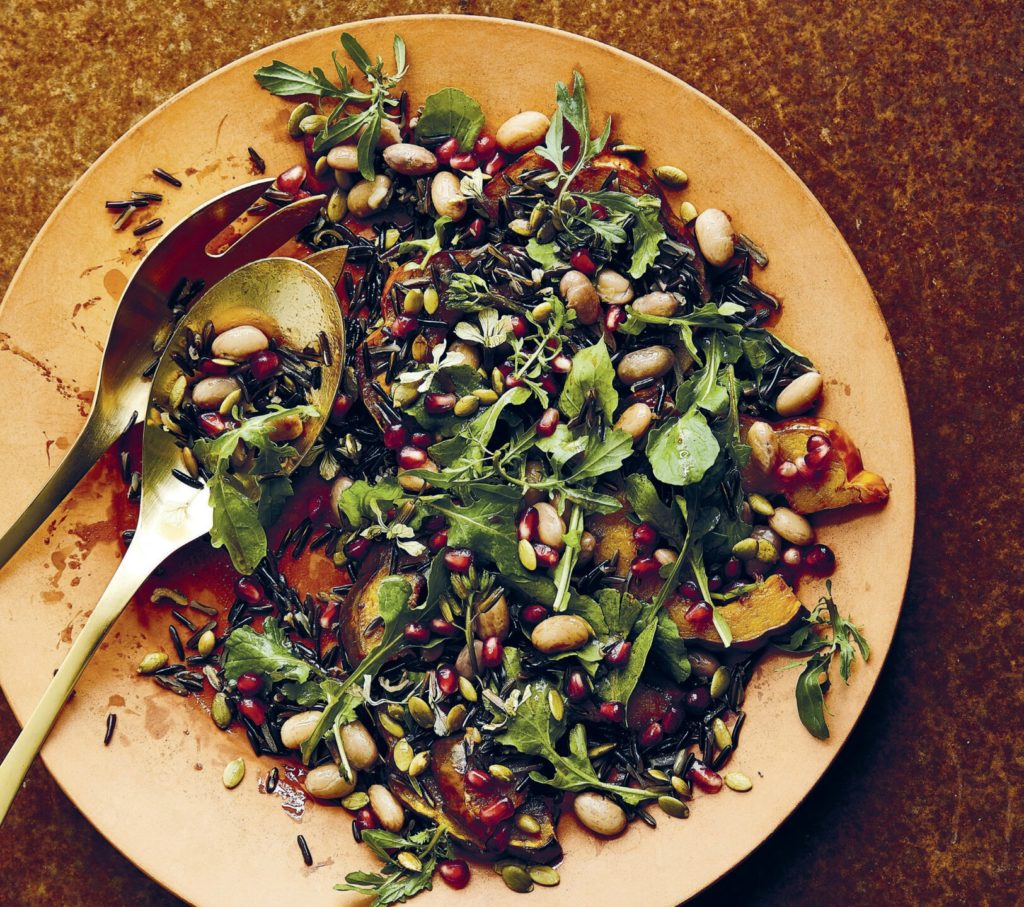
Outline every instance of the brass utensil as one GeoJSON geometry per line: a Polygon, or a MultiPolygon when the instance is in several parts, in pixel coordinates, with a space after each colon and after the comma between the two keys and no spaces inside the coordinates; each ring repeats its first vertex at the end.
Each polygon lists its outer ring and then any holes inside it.
{"type": "MultiPolygon", "coordinates": [[[[0,823],[6,815],[26,773],[87,663],[145,578],[175,550],[210,531],[212,520],[208,488],[197,489],[177,479],[171,471],[180,468],[182,454],[174,436],[147,418],[143,436],[141,505],[137,531],[119,566],[40,701],[0,767],[0,823]]],[[[330,365],[324,365],[319,389],[312,391],[311,402],[320,415],[306,422],[303,435],[293,443],[299,453],[295,465],[317,437],[330,412],[342,370],[345,347],[343,322],[333,284],[311,265],[293,259],[281,258],[252,262],[220,281],[182,318],[168,344],[153,379],[151,401],[166,401],[181,371],[171,354],[181,353],[187,343],[186,328],[198,333],[209,320],[218,332],[240,324],[256,324],[289,347],[302,349],[324,332],[330,345],[330,365]]],[[[331,250],[326,263],[336,268],[344,250],[331,250]]]]}
{"type": "Polygon", "coordinates": [[[221,254],[210,255],[205,247],[270,187],[274,180],[263,179],[236,187],[209,201],[179,223],[152,248],[121,295],[105,347],[91,413],[81,433],[48,481],[20,516],[0,538],[0,568],[15,554],[125,429],[133,413],[144,413],[151,383],[142,375],[154,356],[150,341],[171,316],[167,304],[181,277],[210,286],[244,264],[271,254],[306,225],[321,207],[324,196],[313,196],[293,203],[268,215],[221,254]]]}

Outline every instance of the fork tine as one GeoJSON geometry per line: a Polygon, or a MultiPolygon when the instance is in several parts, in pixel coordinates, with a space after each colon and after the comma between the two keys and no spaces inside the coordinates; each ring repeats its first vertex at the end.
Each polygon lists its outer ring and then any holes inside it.
{"type": "Polygon", "coordinates": [[[222,253],[209,257],[219,259],[219,269],[227,273],[246,263],[269,255],[294,236],[313,219],[325,200],[325,195],[315,195],[292,203],[271,213],[238,239],[234,244],[222,253]]]}

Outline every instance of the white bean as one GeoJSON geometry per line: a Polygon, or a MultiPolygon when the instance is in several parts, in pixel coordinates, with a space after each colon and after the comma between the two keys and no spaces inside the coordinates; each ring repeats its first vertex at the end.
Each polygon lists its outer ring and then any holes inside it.
{"type": "Polygon", "coordinates": [[[815,535],[812,525],[801,515],[785,507],[778,507],[769,519],[769,527],[784,539],[794,545],[803,546],[813,543],[815,535]]]}
{"type": "Polygon", "coordinates": [[[707,208],[697,216],[694,226],[696,237],[701,252],[709,263],[715,266],[723,266],[732,258],[734,251],[734,242],[732,225],[727,215],[721,210],[714,208],[707,208]]]}
{"type": "Polygon", "coordinates": [[[217,410],[226,398],[232,393],[239,388],[239,384],[234,378],[222,377],[209,377],[203,379],[192,387],[192,401],[199,408],[205,410],[217,410]]]}
{"type": "Polygon", "coordinates": [[[222,332],[212,341],[211,350],[214,357],[232,359],[236,361],[242,361],[268,348],[269,341],[266,335],[259,329],[251,325],[240,325],[222,332]]]}
{"type": "Polygon", "coordinates": [[[778,450],[778,443],[776,439],[774,430],[769,423],[762,421],[756,421],[749,426],[746,435],[747,444],[751,447],[751,457],[753,462],[763,473],[767,473],[773,468],[778,450]]]}
{"type": "Polygon", "coordinates": [[[361,721],[357,720],[342,726],[340,732],[343,747],[346,755],[352,767],[361,770],[369,769],[377,762],[379,754],[377,745],[372,735],[361,721]]]}
{"type": "Polygon", "coordinates": [[[626,827],[626,816],[621,807],[609,798],[592,791],[587,791],[577,795],[574,800],[573,809],[578,819],[586,828],[595,833],[605,836],[612,836],[620,833],[626,827]]]}
{"type": "Polygon", "coordinates": [[[632,301],[635,295],[633,287],[628,278],[618,272],[608,268],[603,268],[597,276],[596,285],[597,291],[601,301],[607,304],[624,305],[632,301]]]}
{"type": "Polygon", "coordinates": [[[591,637],[591,627],[579,616],[565,614],[549,617],[539,623],[534,629],[531,635],[531,640],[535,648],[545,654],[574,651],[583,647],[591,637]]]}
{"type": "Polygon", "coordinates": [[[353,145],[338,145],[331,149],[327,155],[327,163],[332,169],[348,173],[355,173],[359,172],[358,154],[357,146],[353,145]]]}
{"type": "Polygon", "coordinates": [[[524,111],[509,118],[498,129],[495,137],[498,144],[505,151],[515,154],[525,151],[537,145],[544,137],[550,124],[550,120],[545,114],[535,111],[524,111]]]}
{"type": "Polygon", "coordinates": [[[623,411],[615,423],[614,427],[629,434],[634,440],[638,440],[644,436],[652,424],[653,416],[653,411],[648,404],[641,402],[633,403],[623,411]]]}
{"type": "Polygon", "coordinates": [[[400,803],[386,786],[379,784],[369,786],[368,793],[371,807],[382,827],[389,831],[396,833],[402,829],[405,819],[404,809],[400,803]]]}
{"type": "Polygon", "coordinates": [[[340,773],[338,766],[332,763],[328,763],[314,768],[307,773],[304,783],[306,789],[309,794],[319,799],[337,799],[345,796],[353,791],[356,783],[355,772],[351,781],[347,781],[340,773]]]}
{"type": "Polygon", "coordinates": [[[674,362],[674,355],[670,348],[660,345],[656,345],[628,353],[621,359],[617,367],[617,374],[622,384],[631,385],[646,378],[657,378],[663,376],[672,369],[674,362]]]}
{"type": "Polygon", "coordinates": [[[282,743],[289,749],[298,749],[308,740],[323,714],[318,711],[305,711],[289,717],[281,726],[280,734],[282,743]]]}
{"type": "Polygon", "coordinates": [[[506,598],[503,594],[485,611],[478,613],[475,628],[476,635],[481,641],[491,637],[496,637],[500,640],[504,640],[510,629],[510,613],[506,598]]]}
{"type": "Polygon", "coordinates": [[[468,201],[462,193],[460,178],[450,171],[443,171],[435,176],[431,183],[431,200],[438,215],[450,217],[454,222],[460,221],[466,214],[468,210],[468,201]]]}
{"type": "Polygon", "coordinates": [[[383,153],[384,160],[387,165],[400,174],[414,176],[423,176],[434,172],[438,166],[437,157],[427,148],[409,143],[400,142],[388,146],[383,153]]]}
{"type": "Polygon", "coordinates": [[[633,309],[640,314],[663,317],[671,317],[676,313],[678,306],[678,298],[671,293],[659,291],[654,291],[638,298],[633,303],[633,309]]]}
{"type": "Polygon", "coordinates": [[[804,374],[795,379],[778,394],[775,403],[775,407],[780,416],[787,417],[803,413],[811,407],[821,393],[822,385],[822,378],[819,372],[812,371],[804,374]]]}
{"type": "Polygon", "coordinates": [[[534,508],[538,516],[537,534],[541,542],[559,551],[563,549],[565,544],[564,539],[565,526],[554,506],[546,502],[538,502],[534,508]]]}

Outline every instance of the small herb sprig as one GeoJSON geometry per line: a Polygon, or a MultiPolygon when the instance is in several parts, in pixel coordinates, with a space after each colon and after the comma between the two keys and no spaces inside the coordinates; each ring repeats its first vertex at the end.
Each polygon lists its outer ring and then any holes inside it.
{"type": "Polygon", "coordinates": [[[839,655],[839,674],[848,684],[852,666],[858,651],[865,662],[870,658],[870,647],[858,627],[840,614],[832,596],[832,583],[826,581],[826,595],[821,597],[815,609],[785,643],[778,644],[777,648],[787,652],[812,655],[805,664],[796,684],[796,699],[800,719],[809,732],[818,739],[828,739],[829,731],[825,716],[824,697],[829,685],[829,673],[833,657],[839,655]]]}
{"type": "Polygon", "coordinates": [[[381,829],[363,830],[361,838],[385,864],[379,873],[357,871],[346,874],[346,884],[335,884],[335,890],[356,892],[373,897],[369,907],[378,907],[403,902],[422,891],[431,889],[433,876],[438,862],[451,856],[451,845],[441,826],[425,828],[404,836],[381,829]],[[397,858],[397,853],[405,856],[401,864],[397,858]]]}

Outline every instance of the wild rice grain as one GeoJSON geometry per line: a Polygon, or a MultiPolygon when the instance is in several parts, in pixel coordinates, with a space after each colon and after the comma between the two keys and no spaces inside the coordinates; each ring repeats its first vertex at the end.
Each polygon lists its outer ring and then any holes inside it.
{"type": "Polygon", "coordinates": [[[177,188],[182,188],[182,182],[171,174],[161,168],[154,168],[152,172],[154,176],[177,188]]]}
{"type": "Polygon", "coordinates": [[[162,218],[154,218],[138,227],[133,230],[133,235],[138,236],[144,235],[160,227],[163,223],[162,218]]]}
{"type": "Polygon", "coordinates": [[[306,866],[313,866],[313,858],[306,841],[303,835],[297,835],[297,842],[306,866]]]}
{"type": "Polygon", "coordinates": [[[109,713],[106,719],[106,728],[103,743],[104,746],[108,746],[110,743],[114,734],[117,721],[117,715],[113,713],[109,713]]]}
{"type": "Polygon", "coordinates": [[[250,159],[256,171],[261,174],[265,173],[266,169],[266,164],[264,160],[251,145],[247,149],[250,159]]]}

